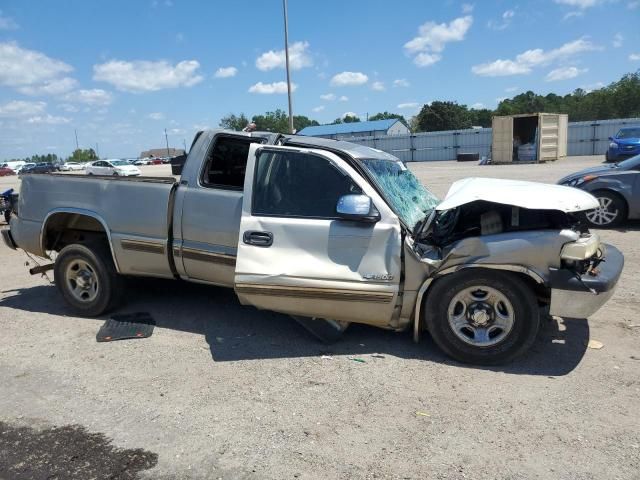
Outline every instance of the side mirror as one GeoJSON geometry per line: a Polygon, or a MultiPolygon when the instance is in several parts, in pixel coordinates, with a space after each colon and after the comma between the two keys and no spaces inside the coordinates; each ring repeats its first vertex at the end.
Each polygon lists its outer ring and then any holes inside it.
{"type": "Polygon", "coordinates": [[[348,220],[372,223],[379,221],[381,217],[379,212],[372,203],[371,198],[366,195],[360,194],[350,194],[342,196],[339,200],[336,207],[336,211],[339,217],[348,220]]]}
{"type": "Polygon", "coordinates": [[[615,140],[614,139],[612,136],[610,136],[607,138],[611,141],[615,140]]]}

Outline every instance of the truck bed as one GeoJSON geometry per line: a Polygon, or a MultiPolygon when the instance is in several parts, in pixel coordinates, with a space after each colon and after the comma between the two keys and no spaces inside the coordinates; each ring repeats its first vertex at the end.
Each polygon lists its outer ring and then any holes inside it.
{"type": "Polygon", "coordinates": [[[12,233],[18,244],[29,251],[45,253],[41,245],[29,245],[35,241],[39,241],[48,221],[56,215],[66,213],[88,215],[102,223],[110,240],[116,265],[123,265],[119,273],[158,276],[172,276],[167,253],[169,242],[170,218],[168,210],[176,179],[169,177],[114,177],[59,174],[40,174],[23,176],[18,206],[19,222],[12,222],[12,233]]]}

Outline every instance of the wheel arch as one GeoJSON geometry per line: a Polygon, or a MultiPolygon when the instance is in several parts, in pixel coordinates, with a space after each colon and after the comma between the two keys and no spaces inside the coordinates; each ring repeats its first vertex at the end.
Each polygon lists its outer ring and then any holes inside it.
{"type": "Polygon", "coordinates": [[[434,281],[443,277],[454,274],[462,270],[470,268],[477,268],[514,273],[524,280],[527,284],[535,289],[545,288],[546,281],[543,276],[537,272],[527,267],[521,265],[470,263],[449,267],[437,272],[422,283],[417,295],[413,321],[413,338],[415,343],[419,342],[422,329],[422,317],[428,292],[434,281]]]}
{"type": "Polygon", "coordinates": [[[48,212],[43,222],[40,234],[40,244],[42,252],[46,255],[46,249],[50,234],[61,229],[68,229],[73,226],[80,224],[94,232],[105,235],[113,261],[115,266],[116,272],[120,273],[118,262],[113,248],[113,244],[110,230],[106,221],[98,214],[89,210],[77,208],[57,208],[48,212]]]}
{"type": "Polygon", "coordinates": [[[624,189],[619,190],[613,189],[611,185],[603,185],[596,188],[588,192],[592,195],[597,198],[597,194],[600,192],[603,192],[614,195],[623,201],[625,206],[627,218],[629,214],[629,200],[624,193],[624,189]]]}

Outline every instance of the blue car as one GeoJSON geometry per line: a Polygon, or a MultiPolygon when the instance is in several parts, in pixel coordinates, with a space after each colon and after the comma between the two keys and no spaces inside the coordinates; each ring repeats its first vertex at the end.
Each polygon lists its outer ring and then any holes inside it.
{"type": "Polygon", "coordinates": [[[606,153],[606,162],[615,162],[622,159],[640,154],[640,126],[639,126],[621,128],[614,137],[609,137],[610,142],[609,147],[606,153]]]}

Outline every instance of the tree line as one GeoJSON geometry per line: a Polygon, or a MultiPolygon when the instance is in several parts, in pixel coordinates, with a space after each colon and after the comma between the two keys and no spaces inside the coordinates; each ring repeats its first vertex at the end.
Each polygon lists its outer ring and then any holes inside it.
{"type": "Polygon", "coordinates": [[[91,148],[89,149],[77,149],[73,151],[71,155],[65,158],[59,157],[55,154],[50,153],[41,155],[33,155],[29,157],[21,158],[14,158],[5,161],[9,162],[22,161],[29,163],[37,163],[60,164],[66,162],[72,162],[85,163],[91,161],[97,160],[99,159],[95,151],[91,148]]]}
{"type": "MultiPolygon", "coordinates": [[[[528,91],[501,101],[495,110],[483,108],[477,109],[452,101],[436,101],[423,105],[418,114],[408,120],[402,115],[385,111],[369,116],[368,120],[399,119],[413,132],[423,132],[466,129],[473,127],[491,127],[492,117],[496,115],[509,115],[544,112],[553,113],[567,113],[570,121],[605,120],[610,119],[640,117],[640,69],[636,72],[624,75],[621,79],[597,90],[589,91],[579,88],[566,95],[549,94],[541,95],[528,91]]],[[[261,115],[255,115],[250,119],[243,113],[238,115],[230,114],[222,118],[219,126],[234,130],[241,130],[252,122],[256,124],[256,129],[262,131],[285,132],[289,131],[287,114],[282,110],[278,109],[261,115]]],[[[297,114],[294,118],[294,128],[298,131],[308,126],[321,125],[318,121],[297,114]]],[[[331,124],[349,123],[362,121],[358,116],[348,115],[334,120],[331,124]]]]}

